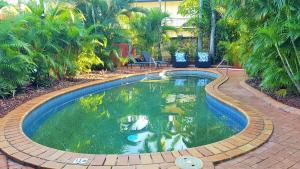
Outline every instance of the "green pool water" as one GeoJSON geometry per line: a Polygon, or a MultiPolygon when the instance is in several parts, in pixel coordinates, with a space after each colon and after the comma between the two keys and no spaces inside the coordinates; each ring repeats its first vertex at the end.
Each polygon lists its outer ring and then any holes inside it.
{"type": "Polygon", "coordinates": [[[98,93],[86,96],[65,105],[56,110],[49,118],[38,127],[31,137],[35,141],[39,143],[54,148],[74,152],[100,154],[125,154],[155,152],[178,150],[202,145],[214,142],[228,137],[238,132],[237,129],[226,124],[225,122],[228,117],[218,116],[210,110],[206,102],[204,86],[212,80],[205,77],[181,76],[175,76],[164,79],[147,79],[136,83],[125,85],[98,93]]]}

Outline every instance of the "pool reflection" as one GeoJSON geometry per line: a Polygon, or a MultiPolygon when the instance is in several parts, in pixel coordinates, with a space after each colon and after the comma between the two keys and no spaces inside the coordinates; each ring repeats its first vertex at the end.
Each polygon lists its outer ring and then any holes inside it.
{"type": "Polygon", "coordinates": [[[37,142],[58,149],[84,153],[118,153],[122,154],[167,151],[174,150],[180,150],[188,147],[192,147],[210,143],[223,139],[232,135],[239,131],[239,127],[233,128],[227,125],[208,108],[206,101],[204,87],[212,80],[205,77],[181,76],[174,76],[174,77],[151,79],[146,79],[137,83],[126,85],[102,92],[84,97],[65,106],[65,107],[54,114],[39,127],[31,138],[37,142]]]}

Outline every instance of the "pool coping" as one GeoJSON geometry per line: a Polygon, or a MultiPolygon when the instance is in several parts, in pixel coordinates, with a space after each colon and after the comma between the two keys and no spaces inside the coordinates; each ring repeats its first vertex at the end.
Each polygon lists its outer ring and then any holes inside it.
{"type": "MultiPolygon", "coordinates": [[[[188,69],[167,69],[162,71],[169,71],[192,70],[211,72],[220,76],[205,87],[206,92],[211,96],[224,103],[236,109],[247,117],[248,121],[247,127],[239,133],[226,139],[210,144],[178,151],[163,152],[139,154],[131,154],[127,155],[121,154],[85,154],[62,151],[44,146],[34,142],[23,133],[22,126],[22,122],[26,115],[43,103],[53,98],[66,93],[86,87],[119,79],[131,76],[143,75],[150,72],[137,73],[132,75],[122,75],[102,80],[98,80],[70,87],[49,93],[35,98],[21,105],[10,112],[4,118],[0,119],[0,148],[6,155],[19,162],[38,167],[47,168],[79,167],[86,168],[90,166],[132,166],[169,163],[174,163],[175,159],[180,156],[185,155],[193,156],[201,159],[206,162],[218,163],[239,156],[257,148],[269,139],[273,131],[273,125],[272,121],[256,110],[252,107],[230,97],[219,91],[218,87],[228,80],[227,76],[213,69],[186,68],[188,69]],[[76,158],[88,158],[87,163],[81,165],[73,163],[76,158]]],[[[163,70],[155,70],[150,73],[157,73],[163,70]]]]}

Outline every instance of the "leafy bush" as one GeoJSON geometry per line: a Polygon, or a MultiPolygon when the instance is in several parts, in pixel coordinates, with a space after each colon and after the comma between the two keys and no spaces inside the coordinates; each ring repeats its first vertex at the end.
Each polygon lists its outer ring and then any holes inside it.
{"type": "Polygon", "coordinates": [[[180,48],[179,47],[180,44],[178,40],[170,40],[167,45],[166,49],[169,53],[171,57],[171,62],[172,64],[175,60],[175,55],[176,51],[180,48]]]}
{"type": "Polygon", "coordinates": [[[83,17],[80,11],[77,10],[74,5],[67,3],[48,3],[45,10],[43,5],[39,5],[34,2],[29,2],[26,7],[26,11],[21,12],[15,16],[10,16],[0,21],[0,76],[0,97],[6,97],[15,93],[17,89],[30,83],[37,86],[50,86],[52,81],[74,76],[77,72],[88,72],[91,68],[92,64],[98,64],[102,63],[99,57],[95,53],[96,49],[103,48],[103,44],[95,40],[95,36],[90,34],[89,30],[84,27],[83,17]]]}
{"type": "Polygon", "coordinates": [[[128,24],[128,32],[130,35],[132,45],[142,51],[144,50],[149,52],[153,56],[158,56],[158,60],[162,59],[161,52],[161,45],[163,40],[168,38],[167,37],[167,31],[172,31],[176,30],[176,28],[171,26],[162,25],[162,21],[169,16],[167,13],[163,12],[160,9],[156,8],[151,9],[151,10],[144,14],[137,14],[132,18],[130,20],[128,24]]]}
{"type": "Polygon", "coordinates": [[[193,61],[195,59],[196,53],[196,47],[197,49],[196,43],[197,45],[196,40],[190,39],[183,39],[181,42],[180,47],[179,49],[184,52],[188,55],[189,60],[193,61]]]}
{"type": "Polygon", "coordinates": [[[239,36],[237,40],[229,41],[225,44],[227,53],[227,55],[231,55],[231,57],[238,58],[242,61],[247,72],[252,76],[262,78],[261,86],[267,90],[276,91],[282,89],[288,89],[297,93],[300,94],[300,40],[300,25],[300,3],[293,0],[280,1],[274,0],[268,0],[264,1],[226,1],[219,3],[227,10],[226,19],[234,20],[235,23],[238,23],[237,29],[239,36]]]}
{"type": "Polygon", "coordinates": [[[0,97],[4,98],[4,97],[15,94],[17,88],[24,85],[28,84],[31,80],[31,76],[30,76],[36,65],[32,61],[30,57],[28,57],[31,51],[27,48],[30,45],[20,40],[13,34],[12,29],[13,24],[9,21],[0,21],[0,79],[0,97]]]}
{"type": "Polygon", "coordinates": [[[33,70],[35,65],[34,65],[32,61],[25,56],[23,55],[8,56],[6,55],[0,55],[0,96],[3,98],[10,95],[14,95],[16,91],[17,88],[25,85],[29,83],[31,79],[31,73],[33,70]]]}

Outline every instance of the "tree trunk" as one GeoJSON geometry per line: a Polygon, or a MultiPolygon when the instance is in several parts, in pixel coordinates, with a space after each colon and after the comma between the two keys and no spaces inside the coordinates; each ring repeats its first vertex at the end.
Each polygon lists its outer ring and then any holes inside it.
{"type": "Polygon", "coordinates": [[[203,50],[203,32],[201,24],[201,22],[203,18],[203,0],[199,0],[199,29],[198,38],[197,47],[197,51],[200,52],[203,50]]]}
{"type": "Polygon", "coordinates": [[[162,59],[162,54],[161,47],[161,43],[159,43],[158,46],[158,60],[161,61],[162,59]]]}
{"type": "Polygon", "coordinates": [[[128,47],[128,56],[131,57],[132,57],[132,52],[133,48],[131,44],[129,42],[128,47]]]}
{"type": "Polygon", "coordinates": [[[93,29],[95,29],[95,33],[97,33],[96,25],[96,21],[94,7],[92,3],[92,13],[93,23],[95,28],[93,29]]]}
{"type": "Polygon", "coordinates": [[[245,7],[246,3],[246,1],[245,0],[241,0],[241,6],[244,7],[245,7]]]}
{"type": "Polygon", "coordinates": [[[157,58],[158,60],[162,60],[162,52],[161,54],[162,50],[161,52],[162,37],[163,32],[162,28],[162,24],[166,25],[164,24],[166,23],[160,23],[160,25],[158,25],[159,31],[159,35],[158,50],[158,54],[157,58]]]}
{"type": "Polygon", "coordinates": [[[295,76],[292,69],[289,66],[289,64],[287,60],[281,53],[277,44],[276,43],[275,47],[280,58],[286,72],[296,88],[298,92],[299,95],[300,93],[300,85],[294,78],[295,76]]]}
{"type": "Polygon", "coordinates": [[[216,12],[212,9],[211,21],[211,25],[210,40],[210,48],[209,53],[211,57],[214,57],[215,55],[215,40],[216,24],[216,12]]]}
{"type": "Polygon", "coordinates": [[[159,4],[159,7],[161,11],[162,9],[162,0],[158,0],[159,4]]]}

